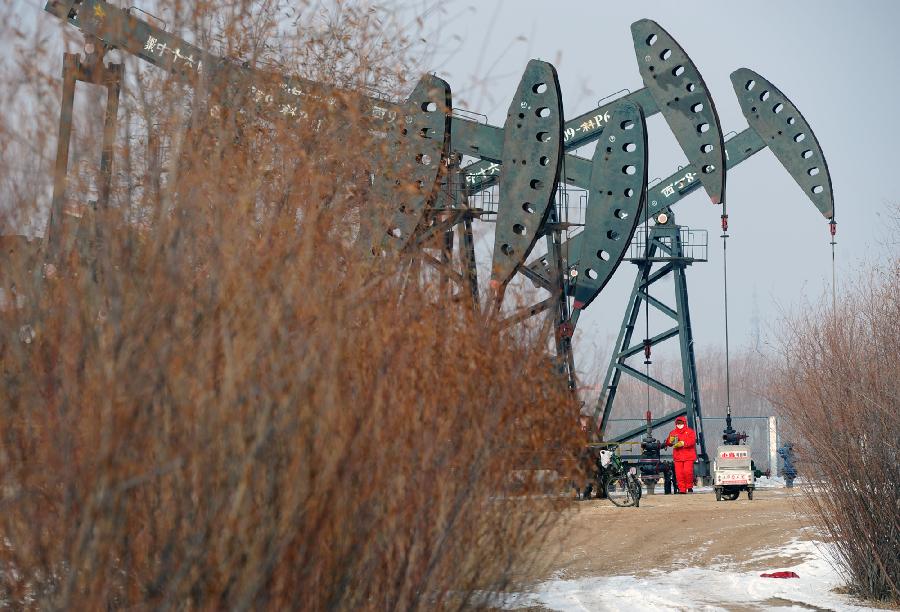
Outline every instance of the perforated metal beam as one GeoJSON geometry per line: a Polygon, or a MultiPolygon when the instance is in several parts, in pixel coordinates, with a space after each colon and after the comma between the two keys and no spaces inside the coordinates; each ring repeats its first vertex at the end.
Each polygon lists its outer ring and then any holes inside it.
{"type": "MultiPolygon", "coordinates": [[[[693,165],[688,165],[667,177],[648,190],[648,211],[650,215],[671,207],[688,195],[701,187],[705,178],[697,167],[693,165]]],[[[748,128],[725,142],[726,160],[726,166],[728,170],[767,147],[756,132],[748,128]]]]}
{"type": "Polygon", "coordinates": [[[585,309],[606,284],[623,258],[639,220],[641,207],[646,197],[648,159],[647,136],[644,116],[640,107],[631,103],[621,103],[612,115],[612,118],[594,152],[587,208],[585,214],[585,227],[581,234],[580,249],[577,255],[576,273],[569,284],[574,287],[574,310],[585,309]]]}
{"type": "Polygon", "coordinates": [[[777,87],[756,72],[747,68],[741,68],[731,73],[731,80],[743,113],[750,126],[760,137],[826,219],[834,218],[834,201],[831,178],[823,151],[811,127],[797,108],[777,87]]]}
{"type": "MultiPolygon", "coordinates": [[[[563,144],[566,152],[600,139],[609,123],[610,115],[619,103],[630,102],[640,105],[646,118],[661,112],[675,135],[691,165],[695,165],[699,172],[704,172],[704,185],[711,200],[716,204],[724,199],[726,166],[724,160],[722,132],[713,101],[698,69],[681,46],[655,21],[641,20],[631,25],[635,50],[645,87],[607,103],[567,121],[564,126],[563,144]]],[[[490,156],[489,137],[491,126],[468,129],[480,132],[481,149],[462,147],[459,152],[489,160],[472,163],[464,168],[467,193],[476,193],[495,185],[501,172],[500,162],[490,156]]],[[[567,154],[565,164],[567,172],[574,161],[573,156],[567,154]]],[[[461,146],[456,138],[456,118],[454,118],[454,148],[461,146]]]]}
{"type": "Polygon", "coordinates": [[[406,246],[413,237],[415,229],[423,218],[426,206],[435,201],[440,185],[439,178],[450,149],[450,132],[451,94],[449,84],[439,78],[429,75],[421,79],[407,100],[403,122],[394,125],[389,133],[393,143],[385,152],[394,155],[376,177],[375,190],[393,204],[394,212],[384,246],[392,244],[399,248],[406,246]]]}
{"type": "Polygon", "coordinates": [[[500,293],[530,253],[538,237],[538,230],[545,221],[557,189],[563,152],[562,145],[563,108],[557,73],[550,63],[532,59],[527,66],[509,108],[504,128],[503,161],[504,171],[500,181],[500,206],[497,215],[491,279],[492,286],[500,293]]]}
{"type": "Polygon", "coordinates": [[[653,95],[660,109],[690,163],[699,169],[704,178],[703,184],[713,204],[724,202],[726,172],[724,146],[721,128],[715,106],[704,81],[697,68],[684,50],[664,28],[654,21],[645,19],[632,24],[631,29],[640,72],[646,87],[653,95]]]}

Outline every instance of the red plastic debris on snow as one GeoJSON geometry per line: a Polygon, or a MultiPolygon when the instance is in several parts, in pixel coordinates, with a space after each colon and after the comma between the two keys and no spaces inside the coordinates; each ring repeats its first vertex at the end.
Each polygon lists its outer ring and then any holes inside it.
{"type": "Polygon", "coordinates": [[[779,572],[765,573],[761,574],[760,577],[773,578],[799,578],[799,575],[792,571],[777,571],[779,572]]]}

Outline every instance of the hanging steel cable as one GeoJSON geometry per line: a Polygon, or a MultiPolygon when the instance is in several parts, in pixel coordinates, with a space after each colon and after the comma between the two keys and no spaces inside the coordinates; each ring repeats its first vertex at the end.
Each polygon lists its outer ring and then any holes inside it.
{"type": "Polygon", "coordinates": [[[835,250],[836,240],[835,242],[836,230],[836,222],[832,216],[832,218],[829,223],[829,227],[831,239],[830,243],[831,247],[832,263],[832,314],[836,313],[836,271],[835,250]]]}
{"type": "Polygon", "coordinates": [[[730,363],[728,309],[727,261],[728,216],[726,210],[724,202],[721,220],[723,247],[723,283],[724,305],[724,325],[725,347],[726,387],[726,416],[730,417],[731,413],[730,394],[730,363]]]}
{"type": "MultiPolygon", "coordinates": [[[[650,287],[649,283],[644,289],[646,296],[644,304],[645,320],[645,334],[644,343],[646,383],[646,408],[648,415],[651,411],[650,394],[650,386],[651,344],[649,328],[649,315],[650,305],[649,298],[650,287]]],[[[644,205],[645,218],[644,222],[645,264],[648,268],[652,265],[650,258],[649,217],[649,206],[644,205]]],[[[649,279],[649,268],[646,275],[649,279]]]]}

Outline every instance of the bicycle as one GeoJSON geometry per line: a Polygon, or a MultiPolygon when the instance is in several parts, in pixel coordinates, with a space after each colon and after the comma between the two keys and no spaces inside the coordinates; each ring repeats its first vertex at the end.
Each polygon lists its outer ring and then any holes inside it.
{"type": "Polygon", "coordinates": [[[639,507],[642,490],[641,481],[637,476],[635,467],[627,467],[615,452],[604,450],[600,452],[605,484],[604,488],[607,498],[619,507],[639,507]]]}

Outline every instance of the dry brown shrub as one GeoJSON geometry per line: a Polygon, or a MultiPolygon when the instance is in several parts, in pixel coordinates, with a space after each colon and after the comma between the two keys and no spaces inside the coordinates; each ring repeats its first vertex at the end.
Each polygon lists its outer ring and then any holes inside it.
{"type": "Polygon", "coordinates": [[[900,362],[896,356],[900,340],[900,275],[896,261],[859,281],[832,310],[831,300],[791,318],[784,327],[785,336],[782,359],[777,368],[771,390],[773,401],[790,423],[802,469],[801,477],[812,480],[803,499],[833,541],[839,566],[853,591],[864,598],[900,601],[900,453],[900,362]]]}
{"type": "MultiPolygon", "coordinates": [[[[464,608],[478,589],[502,590],[560,512],[559,486],[521,468],[566,466],[575,440],[577,409],[546,358],[544,347],[465,307],[413,254],[372,258],[353,243],[361,222],[385,216],[388,205],[369,193],[370,160],[389,154],[359,115],[329,115],[324,128],[232,113],[210,118],[206,99],[131,62],[128,69],[141,75],[140,87],[126,87],[110,210],[93,210],[83,202],[94,170],[70,173],[69,200],[81,200],[82,217],[66,216],[60,257],[18,238],[5,238],[0,346],[0,597],[9,605],[77,609],[118,607],[368,609],[464,608]]],[[[200,40],[219,39],[224,48],[278,53],[305,49],[303,68],[347,86],[379,81],[409,87],[402,39],[377,29],[367,10],[344,7],[316,32],[283,32],[267,6],[217,3],[215,16],[229,15],[225,27],[202,5],[181,22],[200,40]]],[[[0,173],[11,225],[33,214],[47,188],[56,119],[53,106],[3,120],[2,131],[35,148],[31,165],[5,155],[0,173]],[[38,187],[17,190],[22,168],[28,168],[38,187]]],[[[34,54],[18,78],[35,92],[58,97],[58,56],[46,52],[34,54]],[[39,57],[57,58],[45,74],[34,66],[39,57]]],[[[99,122],[84,121],[72,149],[97,152],[99,122]]]]}

